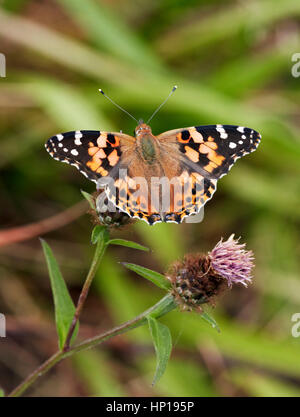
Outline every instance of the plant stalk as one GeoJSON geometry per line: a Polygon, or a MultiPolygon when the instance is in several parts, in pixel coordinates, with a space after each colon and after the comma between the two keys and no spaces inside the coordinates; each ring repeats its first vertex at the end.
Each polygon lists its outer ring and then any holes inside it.
{"type": "Polygon", "coordinates": [[[80,315],[89,292],[90,287],[106,249],[109,241],[109,237],[107,229],[103,229],[101,236],[100,235],[96,244],[96,248],[92,262],[88,273],[80,294],[77,304],[73,319],[70,326],[64,345],[62,350],[65,352],[69,350],[73,334],[74,334],[80,315]]]}
{"type": "Polygon", "coordinates": [[[147,316],[151,315],[153,318],[158,318],[166,314],[176,308],[177,305],[173,297],[169,292],[160,301],[133,319],[122,324],[97,336],[86,340],[70,348],[66,351],[59,351],[54,354],[35,370],[7,396],[10,397],[17,397],[21,395],[41,376],[51,369],[56,364],[62,360],[76,353],[93,347],[113,337],[141,326],[147,323],[147,316]]]}

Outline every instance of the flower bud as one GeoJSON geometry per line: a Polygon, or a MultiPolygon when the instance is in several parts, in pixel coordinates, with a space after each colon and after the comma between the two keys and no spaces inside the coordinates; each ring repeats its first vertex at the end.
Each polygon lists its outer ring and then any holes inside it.
{"type": "Polygon", "coordinates": [[[108,199],[104,194],[103,191],[97,191],[91,196],[93,197],[96,209],[90,209],[89,212],[92,216],[94,223],[117,228],[122,227],[135,221],[126,213],[121,211],[111,203],[108,199]]]}

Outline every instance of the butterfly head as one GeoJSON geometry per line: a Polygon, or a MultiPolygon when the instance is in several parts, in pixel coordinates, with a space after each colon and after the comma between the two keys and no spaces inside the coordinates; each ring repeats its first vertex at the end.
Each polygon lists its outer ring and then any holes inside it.
{"type": "Polygon", "coordinates": [[[147,134],[152,134],[152,131],[150,126],[143,122],[143,120],[139,120],[138,126],[136,127],[135,131],[135,135],[137,139],[142,137],[143,136],[147,134]]]}

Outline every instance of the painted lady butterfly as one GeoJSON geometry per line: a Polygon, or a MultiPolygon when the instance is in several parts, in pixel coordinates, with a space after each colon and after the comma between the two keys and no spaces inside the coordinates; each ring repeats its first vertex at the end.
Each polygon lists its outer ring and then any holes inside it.
{"type": "Polygon", "coordinates": [[[227,174],[237,159],[256,150],[261,138],[260,134],[254,130],[249,128],[231,125],[214,125],[190,127],[168,131],[157,136],[153,135],[150,126],[140,120],[135,130],[135,137],[120,133],[87,130],[68,132],[51,137],[45,145],[46,149],[54,159],[73,165],[90,180],[98,184],[100,179],[109,177],[112,181],[112,186],[103,186],[110,201],[122,211],[133,217],[145,220],[149,224],[160,222],[172,222],[181,223],[185,217],[199,212],[201,208],[213,195],[216,189],[217,180],[227,174]],[[161,201],[166,194],[170,194],[166,203],[162,208],[161,201]],[[167,193],[160,179],[167,179],[167,193]],[[155,200],[153,190],[157,190],[157,196],[155,200]],[[141,186],[141,178],[145,184],[141,186]],[[177,178],[177,183],[172,180],[177,178]],[[121,170],[124,174],[120,176],[121,170]]]}

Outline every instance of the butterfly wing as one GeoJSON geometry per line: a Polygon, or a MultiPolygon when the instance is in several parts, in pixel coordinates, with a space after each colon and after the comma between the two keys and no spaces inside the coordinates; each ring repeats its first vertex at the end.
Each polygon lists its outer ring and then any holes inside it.
{"type": "Polygon", "coordinates": [[[113,133],[89,130],[83,130],[81,131],[73,131],[55,135],[50,138],[45,145],[46,149],[54,159],[64,162],[76,167],[82,174],[95,183],[101,178],[109,175],[114,178],[117,174],[122,154],[134,145],[135,138],[121,133],[113,133]]]}
{"type": "MultiPolygon", "coordinates": [[[[184,191],[180,190],[176,195],[176,189],[172,185],[173,201],[166,212],[149,204],[149,193],[141,191],[136,195],[137,185],[135,177],[146,177],[148,185],[150,174],[147,174],[148,165],[142,163],[136,151],[136,138],[124,134],[95,131],[76,131],[55,135],[48,140],[45,146],[47,150],[54,159],[73,165],[85,176],[99,185],[99,180],[108,177],[113,180],[113,186],[105,188],[107,196],[117,207],[131,216],[140,218],[151,224],[161,221],[179,223],[188,215],[199,212],[201,208],[212,196],[216,189],[217,180],[228,172],[236,160],[242,156],[255,150],[259,144],[260,138],[259,133],[251,129],[238,126],[226,125],[211,125],[172,130],[157,136],[162,151],[159,163],[165,173],[171,170],[173,175],[166,175],[169,179],[173,178],[175,172],[184,191]],[[123,168],[125,177],[119,174],[123,168]]],[[[155,175],[151,168],[151,176],[155,175]]]]}
{"type": "Polygon", "coordinates": [[[211,198],[216,189],[217,180],[223,176],[226,175],[237,159],[256,150],[261,138],[260,134],[252,129],[244,127],[232,125],[210,125],[206,126],[198,126],[168,131],[158,136],[159,141],[164,149],[177,145],[178,157],[181,162],[181,175],[186,176],[187,188],[188,192],[186,193],[184,198],[179,197],[174,213],[167,213],[165,221],[174,221],[181,222],[183,218],[193,213],[199,212],[202,206],[211,198]]]}
{"type": "MultiPolygon", "coordinates": [[[[138,173],[141,177],[144,169],[137,171],[138,159],[135,149],[136,138],[120,133],[114,133],[86,130],[81,131],[73,131],[55,135],[50,138],[45,145],[46,149],[53,158],[59,161],[64,162],[76,167],[84,176],[97,184],[99,188],[103,187],[108,198],[112,203],[122,211],[133,217],[141,218],[147,221],[149,209],[148,204],[147,190],[141,189],[139,193],[135,193],[140,186],[133,177],[138,173]]],[[[152,224],[156,219],[160,220],[159,216],[156,218],[154,214],[149,220],[152,224]]]]}

